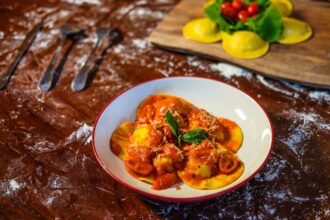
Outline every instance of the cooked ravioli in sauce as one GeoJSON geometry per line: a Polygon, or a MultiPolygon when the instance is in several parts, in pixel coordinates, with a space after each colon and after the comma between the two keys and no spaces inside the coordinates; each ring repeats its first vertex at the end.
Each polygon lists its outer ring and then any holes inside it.
{"type": "Polygon", "coordinates": [[[174,185],[182,182],[190,187],[203,190],[220,188],[233,182],[241,176],[244,171],[244,164],[236,154],[242,144],[243,138],[243,134],[241,129],[238,124],[226,118],[214,116],[205,110],[197,107],[182,98],[163,94],[156,94],[148,97],[139,105],[136,111],[136,120],[133,122],[125,122],[118,126],[111,136],[110,143],[110,150],[122,160],[128,173],[135,178],[151,184],[152,189],[158,190],[167,189],[174,185]]]}

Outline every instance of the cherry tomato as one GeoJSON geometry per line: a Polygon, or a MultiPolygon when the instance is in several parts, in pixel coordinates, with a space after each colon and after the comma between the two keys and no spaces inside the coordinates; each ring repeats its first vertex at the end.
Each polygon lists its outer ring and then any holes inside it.
{"type": "Polygon", "coordinates": [[[148,175],[152,172],[153,168],[153,166],[148,163],[142,161],[137,158],[131,158],[127,161],[126,162],[127,168],[134,172],[139,174],[143,176],[147,176],[148,175]]]}
{"type": "Polygon", "coordinates": [[[244,7],[244,5],[241,0],[234,0],[231,5],[232,5],[233,8],[237,11],[239,11],[243,9],[244,7]]]}
{"type": "Polygon", "coordinates": [[[259,8],[258,4],[254,2],[254,3],[249,4],[248,9],[247,7],[247,11],[250,16],[254,16],[255,15],[259,12],[259,8]]]}
{"type": "Polygon", "coordinates": [[[156,178],[155,182],[153,184],[152,188],[158,190],[164,189],[168,188],[178,182],[178,177],[177,179],[176,173],[167,173],[163,175],[156,178]]]}
{"type": "Polygon", "coordinates": [[[172,133],[168,125],[166,125],[163,127],[163,131],[166,138],[168,142],[173,142],[174,140],[173,134],[172,133]]]}
{"type": "Polygon", "coordinates": [[[248,17],[248,12],[246,10],[242,10],[240,11],[239,11],[238,15],[238,19],[243,22],[246,22],[248,17]]]}
{"type": "Polygon", "coordinates": [[[223,2],[225,3],[221,4],[221,11],[227,10],[225,9],[227,8],[231,8],[231,6],[232,6],[230,2],[223,2]]]}
{"type": "Polygon", "coordinates": [[[239,165],[239,162],[237,158],[231,154],[229,153],[225,153],[220,157],[219,162],[219,168],[222,173],[229,174],[233,172],[239,165]]]}
{"type": "Polygon", "coordinates": [[[229,7],[224,10],[222,12],[223,15],[226,19],[234,21],[235,19],[236,21],[237,16],[237,12],[231,7],[229,7]]]}

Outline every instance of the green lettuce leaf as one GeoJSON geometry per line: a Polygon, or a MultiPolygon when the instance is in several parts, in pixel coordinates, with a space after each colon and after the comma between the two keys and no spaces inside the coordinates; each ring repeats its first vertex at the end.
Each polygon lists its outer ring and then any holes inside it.
{"type": "Polygon", "coordinates": [[[255,19],[251,19],[250,24],[251,27],[253,27],[255,32],[264,40],[268,42],[274,42],[279,39],[281,35],[283,30],[282,19],[280,12],[274,7],[273,6],[269,6],[266,10],[255,19]]]}
{"type": "Polygon", "coordinates": [[[279,39],[282,33],[282,20],[280,12],[274,7],[270,4],[269,0],[245,0],[245,5],[256,1],[259,6],[260,11],[258,15],[254,18],[248,18],[247,22],[232,22],[225,19],[222,15],[219,8],[221,4],[228,0],[216,0],[214,3],[208,6],[204,10],[204,14],[219,25],[222,31],[230,33],[241,30],[244,30],[256,32],[264,41],[270,42],[274,42],[279,39]]]}

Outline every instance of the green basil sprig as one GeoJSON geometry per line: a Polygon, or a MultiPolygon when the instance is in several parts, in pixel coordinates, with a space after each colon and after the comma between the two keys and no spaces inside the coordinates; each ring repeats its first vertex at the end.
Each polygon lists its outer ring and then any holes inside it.
{"type": "Polygon", "coordinates": [[[172,115],[169,110],[166,113],[165,118],[166,116],[166,121],[169,126],[170,129],[174,136],[175,135],[178,139],[179,135],[179,128],[178,124],[176,120],[172,115]]]}
{"type": "Polygon", "coordinates": [[[193,143],[198,144],[202,142],[203,140],[208,138],[207,133],[202,129],[196,129],[187,132],[181,135],[182,140],[186,142],[187,143],[191,144],[193,143]]]}
{"type": "Polygon", "coordinates": [[[170,112],[168,109],[165,116],[166,120],[166,121],[173,135],[178,138],[178,144],[180,148],[181,146],[181,141],[183,141],[190,144],[194,143],[196,144],[200,144],[203,140],[208,138],[208,136],[206,132],[202,129],[197,129],[191,130],[185,133],[181,134],[179,132],[179,128],[178,124],[176,120],[170,112]]]}

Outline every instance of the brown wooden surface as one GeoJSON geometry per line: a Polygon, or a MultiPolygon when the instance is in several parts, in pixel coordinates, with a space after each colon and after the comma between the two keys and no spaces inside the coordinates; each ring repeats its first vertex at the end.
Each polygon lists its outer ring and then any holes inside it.
{"type": "MultiPolygon", "coordinates": [[[[0,92],[0,220],[26,219],[39,220],[57,219],[61,220],[92,219],[136,220],[173,219],[185,220],[218,219],[330,219],[330,149],[329,145],[330,129],[330,91],[306,87],[244,72],[239,69],[197,57],[177,54],[156,48],[149,44],[147,38],[156,26],[180,0],[125,1],[119,0],[81,1],[55,0],[0,0],[0,74],[7,70],[27,32],[36,24],[43,20],[45,24],[21,62],[6,89],[0,92]],[[204,77],[226,82],[248,94],[260,104],[268,114],[274,129],[274,146],[269,158],[263,169],[245,185],[216,199],[195,203],[174,203],[157,201],[140,196],[114,180],[99,166],[93,154],[91,139],[93,125],[99,113],[108,102],[126,89],[144,82],[165,76],[189,76],[204,77]],[[76,93],[71,91],[71,82],[81,69],[96,41],[95,27],[113,27],[116,23],[124,36],[123,41],[107,50],[95,76],[86,90],[76,93]],[[85,29],[89,37],[76,43],[69,54],[56,85],[49,93],[42,93],[38,88],[38,82],[43,72],[47,67],[58,45],[60,34],[59,30],[62,24],[74,25],[85,29]]],[[[60,59],[70,47],[71,41],[66,39],[60,59]]],[[[107,39],[100,46],[98,52],[102,52],[107,45],[107,39]]],[[[225,99],[210,101],[218,101],[226,107],[225,99]]]]}
{"type": "Polygon", "coordinates": [[[203,16],[203,5],[206,1],[198,0],[182,0],[174,9],[158,26],[150,36],[149,40],[156,45],[181,52],[185,52],[202,55],[231,62],[255,71],[263,73],[267,75],[291,80],[313,85],[330,88],[330,4],[325,2],[310,2],[294,1],[294,12],[291,16],[307,22],[314,29],[314,34],[311,39],[305,42],[293,45],[288,45],[272,44],[268,53],[262,58],[251,60],[246,60],[234,58],[225,53],[222,47],[221,43],[209,44],[205,44],[185,39],[181,33],[183,25],[190,20],[196,18],[203,16]]]}

